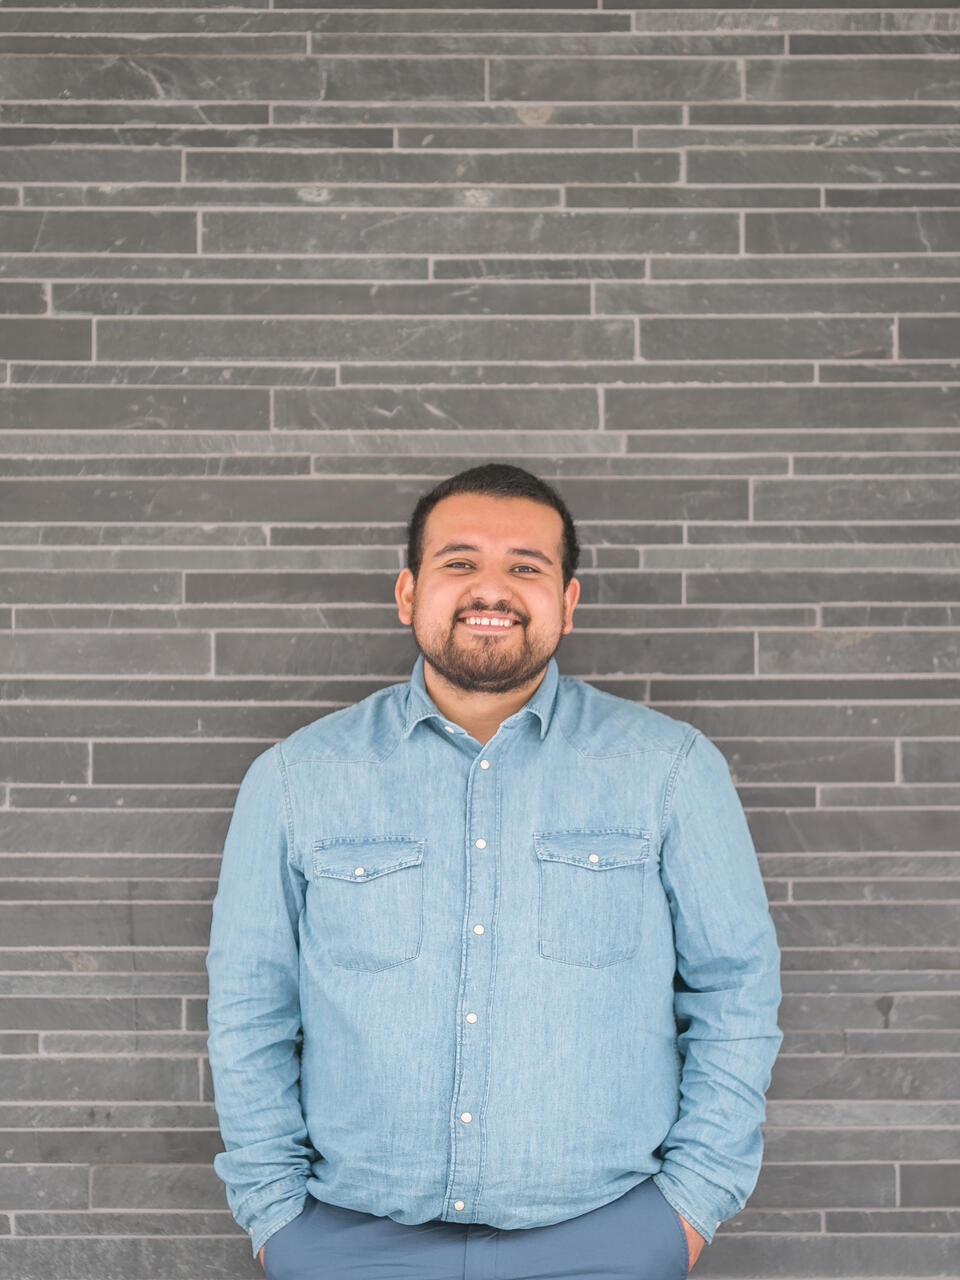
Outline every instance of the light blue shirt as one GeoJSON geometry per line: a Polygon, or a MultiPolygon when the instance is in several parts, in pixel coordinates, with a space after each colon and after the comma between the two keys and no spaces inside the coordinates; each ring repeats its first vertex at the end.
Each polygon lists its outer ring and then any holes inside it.
{"type": "Polygon", "coordinates": [[[484,745],[442,715],[426,690],[420,655],[409,682],[394,684],[301,728],[255,757],[242,780],[225,841],[208,951],[208,1052],[224,1149],[213,1160],[234,1218],[250,1234],[253,1251],[300,1213],[309,1192],[329,1203],[411,1224],[436,1219],[514,1229],[552,1224],[605,1205],[650,1175],[671,1205],[709,1242],[720,1222],[741,1211],[759,1176],[766,1091],[781,1042],[779,949],[750,832],[723,753],[695,726],[559,673],[553,657],[531,698],[484,745]]]}

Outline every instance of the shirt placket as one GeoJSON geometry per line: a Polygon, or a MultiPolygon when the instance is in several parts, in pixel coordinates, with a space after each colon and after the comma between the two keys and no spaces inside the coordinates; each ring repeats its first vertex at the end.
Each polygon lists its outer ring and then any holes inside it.
{"type": "MultiPolygon", "coordinates": [[[[476,750],[467,781],[464,822],[465,842],[464,856],[465,878],[463,930],[457,1004],[457,1055],[456,1084],[451,1103],[451,1156],[442,1216],[448,1221],[476,1222],[483,1151],[482,1117],[491,1048],[488,1015],[495,974],[494,924],[497,913],[499,838],[498,805],[498,774],[513,725],[503,725],[488,743],[476,750]]],[[[456,736],[458,747],[474,749],[475,741],[462,728],[446,724],[444,729],[456,736]]]]}

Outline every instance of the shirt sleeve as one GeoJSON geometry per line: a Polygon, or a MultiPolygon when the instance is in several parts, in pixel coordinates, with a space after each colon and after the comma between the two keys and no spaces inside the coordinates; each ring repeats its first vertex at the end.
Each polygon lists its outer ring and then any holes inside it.
{"type": "Polygon", "coordinates": [[[306,1183],[317,1155],[309,1140],[300,1103],[299,917],[306,893],[304,876],[290,860],[289,817],[281,750],[278,743],[255,758],[242,779],[226,836],[215,897],[206,967],[209,981],[207,1049],[224,1152],[214,1155],[213,1168],[225,1185],[228,1205],[237,1223],[249,1233],[254,1257],[267,1238],[300,1213],[306,1201],[306,1183]]]}
{"type": "Polygon", "coordinates": [[[762,1156],[762,1124],[773,1064],[783,1039],[776,1020],[781,997],[779,948],[749,828],[724,755],[700,730],[694,730],[673,778],[661,849],[661,874],[673,920],[677,962],[674,1003],[681,1067],[679,1115],[661,1144],[662,1166],[653,1179],[667,1200],[710,1243],[720,1222],[742,1210],[758,1179],[762,1156]]]}

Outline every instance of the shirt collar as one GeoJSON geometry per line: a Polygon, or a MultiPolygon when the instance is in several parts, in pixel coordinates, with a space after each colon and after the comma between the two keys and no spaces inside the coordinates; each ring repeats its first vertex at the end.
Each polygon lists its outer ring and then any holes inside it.
{"type": "MultiPolygon", "coordinates": [[[[427,690],[424,677],[424,655],[420,653],[413,667],[409,683],[406,687],[406,703],[402,737],[407,738],[416,724],[421,720],[434,717],[446,724],[447,719],[439,710],[427,690]]],[[[559,682],[559,670],[555,658],[551,656],[539,685],[524,705],[503,723],[507,723],[529,712],[539,717],[539,736],[541,740],[545,737],[555,708],[559,682]]]]}

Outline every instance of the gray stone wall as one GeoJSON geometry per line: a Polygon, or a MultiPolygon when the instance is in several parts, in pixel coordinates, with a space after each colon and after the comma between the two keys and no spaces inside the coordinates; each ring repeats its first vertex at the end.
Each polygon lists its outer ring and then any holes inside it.
{"type": "Polygon", "coordinates": [[[220,848],[238,782],[253,755],[294,728],[407,675],[417,653],[392,604],[406,519],[419,493],[475,461],[511,458],[557,484],[584,538],[583,595],[560,669],[698,724],[724,750],[748,814],[784,953],[784,1042],[768,1100],[765,1165],[749,1207],[723,1227],[694,1270],[707,1277],[945,1277],[960,1273],[960,970],[958,966],[960,287],[960,10],[874,3],[655,7],[644,0],[456,5],[288,0],[129,0],[88,4],[11,0],[0,12],[0,1273],[14,1280],[199,1280],[260,1275],[210,1165],[220,1145],[205,1054],[203,961],[220,848]]]}

